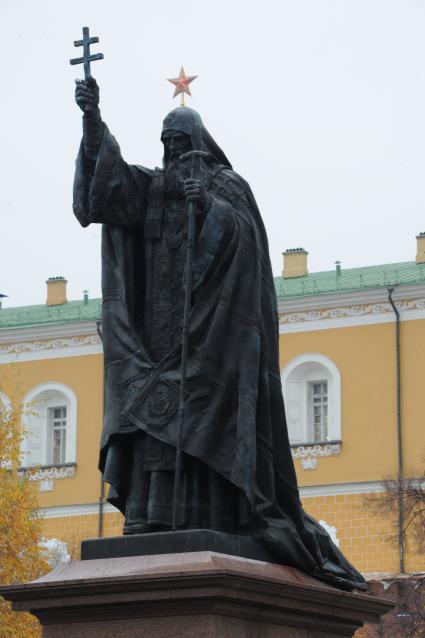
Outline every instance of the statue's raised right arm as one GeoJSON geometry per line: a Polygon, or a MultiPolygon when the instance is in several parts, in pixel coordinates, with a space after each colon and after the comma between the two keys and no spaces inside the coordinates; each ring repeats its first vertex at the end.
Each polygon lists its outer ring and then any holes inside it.
{"type": "Polygon", "coordinates": [[[86,226],[94,222],[124,227],[143,226],[152,172],[142,167],[129,165],[123,160],[118,144],[102,120],[99,105],[99,88],[95,79],[76,80],[75,99],[77,104],[83,112],[83,135],[77,160],[74,184],[74,213],[82,225],[86,226]]]}

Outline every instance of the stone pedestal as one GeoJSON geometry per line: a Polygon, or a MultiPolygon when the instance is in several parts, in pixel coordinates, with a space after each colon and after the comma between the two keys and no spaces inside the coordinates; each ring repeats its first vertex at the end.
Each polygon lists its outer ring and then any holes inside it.
{"type": "Polygon", "coordinates": [[[366,594],[348,593],[326,585],[293,568],[265,562],[207,551],[186,553],[87,560],[64,564],[45,576],[30,583],[1,589],[0,594],[12,602],[15,611],[29,611],[38,617],[43,627],[43,638],[124,638],[335,638],[339,636],[351,636],[364,622],[378,622],[379,616],[393,607],[392,603],[366,594]]]}

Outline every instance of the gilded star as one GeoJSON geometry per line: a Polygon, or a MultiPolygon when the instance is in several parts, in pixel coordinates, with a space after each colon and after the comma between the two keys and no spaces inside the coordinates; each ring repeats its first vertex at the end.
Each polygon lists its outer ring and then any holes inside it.
{"type": "Polygon", "coordinates": [[[184,106],[184,93],[191,95],[189,84],[199,76],[186,76],[183,65],[180,70],[179,77],[174,79],[168,79],[175,87],[173,98],[180,94],[181,94],[181,105],[184,106]]]}

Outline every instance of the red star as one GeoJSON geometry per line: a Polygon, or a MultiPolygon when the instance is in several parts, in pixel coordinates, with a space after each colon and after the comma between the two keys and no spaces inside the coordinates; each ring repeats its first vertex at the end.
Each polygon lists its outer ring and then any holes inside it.
{"type": "Polygon", "coordinates": [[[173,98],[182,93],[182,100],[184,92],[190,96],[191,96],[189,85],[193,80],[197,78],[197,76],[186,76],[183,65],[180,70],[179,77],[175,79],[168,79],[168,81],[172,83],[176,87],[174,93],[173,98]]]}

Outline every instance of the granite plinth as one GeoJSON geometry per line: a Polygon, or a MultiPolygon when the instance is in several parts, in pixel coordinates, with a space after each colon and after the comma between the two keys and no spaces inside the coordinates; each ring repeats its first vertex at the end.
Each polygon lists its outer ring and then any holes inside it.
{"type": "Polygon", "coordinates": [[[29,611],[38,617],[43,627],[43,638],[122,638],[130,636],[141,638],[310,638],[333,638],[352,635],[364,622],[378,622],[380,615],[392,608],[392,602],[364,594],[345,592],[319,582],[294,568],[210,552],[193,552],[168,555],[139,556],[79,561],[64,564],[42,578],[27,584],[0,588],[0,594],[11,601],[15,611],[29,611]]]}
{"type": "Polygon", "coordinates": [[[140,534],[84,540],[81,544],[81,560],[86,560],[135,556],[143,556],[161,554],[174,554],[191,552],[208,551],[274,563],[279,562],[276,557],[265,545],[255,541],[250,535],[235,535],[207,529],[194,529],[140,534]]]}

